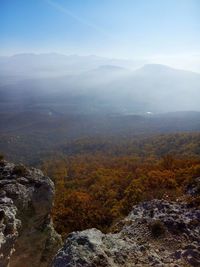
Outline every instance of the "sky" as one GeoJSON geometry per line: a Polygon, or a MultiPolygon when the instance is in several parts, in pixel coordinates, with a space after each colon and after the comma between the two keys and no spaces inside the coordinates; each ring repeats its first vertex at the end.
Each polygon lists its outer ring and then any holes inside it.
{"type": "Polygon", "coordinates": [[[200,0],[0,0],[0,55],[8,55],[31,52],[38,53],[45,53],[54,52],[66,54],[95,55],[110,57],[135,59],[157,57],[193,57],[200,55],[200,0]]]}

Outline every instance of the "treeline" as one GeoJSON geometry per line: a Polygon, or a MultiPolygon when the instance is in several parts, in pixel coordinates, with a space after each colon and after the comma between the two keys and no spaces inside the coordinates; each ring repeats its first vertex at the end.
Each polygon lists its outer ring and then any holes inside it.
{"type": "Polygon", "coordinates": [[[115,137],[116,136],[110,137],[106,136],[104,137],[88,138],[84,138],[76,140],[72,142],[67,143],[62,146],[61,150],[64,155],[73,155],[91,153],[101,154],[111,156],[125,156],[129,155],[147,158],[147,157],[151,157],[159,158],[167,154],[171,154],[179,156],[200,156],[200,132],[194,133],[178,133],[174,134],[140,135],[127,136],[115,137]]]}
{"type": "Polygon", "coordinates": [[[85,140],[85,142],[79,140],[76,146],[72,147],[74,150],[71,156],[55,157],[43,163],[42,170],[54,180],[56,187],[55,205],[52,214],[57,231],[63,235],[63,236],[72,231],[95,227],[107,232],[111,225],[129,213],[133,205],[141,201],[148,200],[155,198],[163,198],[175,200],[185,198],[184,194],[187,186],[193,178],[200,176],[200,150],[199,134],[187,135],[189,134],[168,135],[166,136],[162,135],[149,138],[142,142],[139,139],[137,144],[129,140],[116,143],[108,140],[104,147],[101,142],[85,140]]]}

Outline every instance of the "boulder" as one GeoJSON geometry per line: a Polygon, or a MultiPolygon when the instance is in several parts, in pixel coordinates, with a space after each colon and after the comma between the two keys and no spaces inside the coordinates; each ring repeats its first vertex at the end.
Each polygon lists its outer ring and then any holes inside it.
{"type": "Polygon", "coordinates": [[[0,267],[46,267],[50,265],[53,256],[61,245],[61,239],[54,229],[51,219],[50,214],[52,206],[54,193],[54,183],[39,170],[32,168],[27,168],[22,165],[16,165],[2,160],[0,163],[0,267]]]}

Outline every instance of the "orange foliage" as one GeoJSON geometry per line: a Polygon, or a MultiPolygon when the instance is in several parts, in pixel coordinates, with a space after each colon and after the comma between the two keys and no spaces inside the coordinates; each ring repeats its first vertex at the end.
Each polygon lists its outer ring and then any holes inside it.
{"type": "Polygon", "coordinates": [[[159,159],[148,157],[146,159],[130,155],[124,156],[110,156],[103,154],[91,154],[87,152],[87,154],[82,153],[78,155],[64,158],[65,159],[48,161],[43,164],[43,169],[46,174],[53,178],[56,186],[56,191],[55,204],[52,213],[55,226],[58,232],[64,235],[72,231],[95,227],[105,231],[116,221],[127,215],[134,205],[141,201],[148,200],[155,198],[165,198],[174,200],[183,195],[187,184],[195,177],[200,176],[200,158],[191,156],[182,158],[170,155],[166,155],[159,159]]]}

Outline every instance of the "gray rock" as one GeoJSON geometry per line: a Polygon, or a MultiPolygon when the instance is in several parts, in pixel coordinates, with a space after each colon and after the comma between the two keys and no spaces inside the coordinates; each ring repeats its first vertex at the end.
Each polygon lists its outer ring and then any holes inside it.
{"type": "Polygon", "coordinates": [[[13,163],[3,162],[5,163],[0,165],[0,214],[0,267],[45,267],[49,266],[53,256],[61,245],[61,238],[55,231],[51,222],[50,213],[53,201],[54,191],[54,187],[53,183],[49,178],[44,176],[41,171],[34,169],[28,169],[24,167],[26,176],[20,177],[20,172],[14,173],[17,169],[13,163]]]}
{"type": "Polygon", "coordinates": [[[152,266],[162,267],[177,266],[181,267],[190,266],[200,266],[199,263],[200,252],[197,248],[200,241],[200,230],[199,209],[189,207],[184,203],[171,202],[162,200],[152,200],[154,201],[145,202],[135,206],[132,211],[120,224],[120,229],[116,234],[116,227],[114,233],[104,234],[100,231],[96,229],[91,229],[80,232],[73,232],[67,238],[63,247],[58,252],[53,260],[52,267],[126,267],[139,266],[137,267],[152,266]],[[158,235],[155,236],[152,232],[152,225],[159,227],[158,235]],[[164,228],[165,235],[159,228],[164,228]],[[192,236],[196,236],[197,240],[193,240],[192,236]],[[196,223],[191,223],[194,219],[196,223]],[[190,245],[194,243],[198,245],[190,245]],[[187,238],[184,237],[184,232],[187,238]]]}

